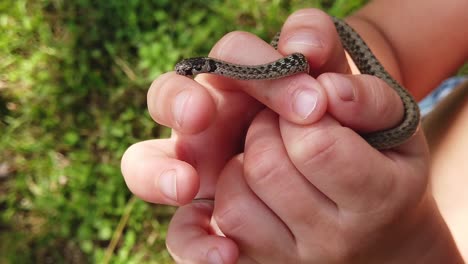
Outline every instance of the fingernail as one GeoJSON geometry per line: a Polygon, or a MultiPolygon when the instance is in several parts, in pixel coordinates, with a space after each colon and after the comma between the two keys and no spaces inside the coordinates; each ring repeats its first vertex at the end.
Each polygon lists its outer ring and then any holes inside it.
{"type": "Polygon", "coordinates": [[[303,119],[305,119],[312,113],[315,108],[317,103],[318,93],[315,89],[308,88],[303,88],[295,91],[293,105],[293,111],[303,119]]]}
{"type": "Polygon", "coordinates": [[[174,116],[176,122],[179,127],[182,126],[187,103],[191,96],[191,90],[183,90],[175,96],[174,102],[172,108],[172,112],[174,116]]]}
{"type": "Polygon", "coordinates": [[[213,264],[220,264],[224,263],[222,258],[217,248],[213,248],[208,251],[207,256],[208,263],[213,264]]]}
{"type": "Polygon", "coordinates": [[[177,192],[176,175],[176,171],[174,170],[169,170],[164,172],[160,175],[159,180],[157,184],[157,186],[161,192],[162,193],[168,198],[169,198],[174,201],[177,201],[177,192]]]}
{"type": "Polygon", "coordinates": [[[346,101],[353,101],[355,98],[355,92],[354,87],[351,81],[347,78],[336,74],[331,78],[335,88],[337,94],[340,98],[341,100],[346,101]]]}
{"type": "Polygon", "coordinates": [[[298,32],[293,35],[289,38],[287,40],[288,44],[291,45],[298,45],[293,48],[300,50],[305,46],[308,47],[322,48],[323,44],[320,38],[316,37],[318,35],[311,32],[298,32]]]}

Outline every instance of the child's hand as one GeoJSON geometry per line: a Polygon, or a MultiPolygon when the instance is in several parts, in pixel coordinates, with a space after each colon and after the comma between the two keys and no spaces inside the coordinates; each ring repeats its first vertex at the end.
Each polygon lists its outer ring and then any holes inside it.
{"type": "MultiPolygon", "coordinates": [[[[182,263],[428,263],[441,263],[451,258],[457,264],[457,253],[449,232],[438,211],[431,195],[427,192],[428,154],[422,131],[418,131],[408,142],[392,150],[380,152],[369,146],[355,131],[364,132],[376,131],[392,127],[399,123],[403,114],[402,104],[395,92],[382,81],[375,77],[360,75],[355,76],[340,74],[349,72],[346,61],[337,38],[324,32],[334,32],[327,16],[314,10],[305,10],[290,16],[283,29],[287,31],[280,50],[284,55],[291,51],[302,52],[308,57],[321,48],[326,56],[320,65],[325,73],[316,80],[308,76],[296,76],[285,79],[294,84],[304,81],[304,85],[312,84],[315,91],[326,91],[329,113],[315,123],[302,123],[292,118],[270,97],[265,101],[280,117],[268,109],[258,115],[249,129],[243,154],[232,159],[224,169],[217,185],[214,208],[208,203],[197,202],[180,208],[174,217],[168,235],[168,247],[175,259],[182,263]],[[297,45],[288,38],[289,27],[306,37],[297,45]],[[214,235],[210,222],[212,215],[225,237],[214,235]],[[316,47],[309,43],[311,39],[322,44],[316,47]]],[[[256,62],[255,57],[246,58],[242,54],[247,48],[237,52],[242,64],[256,62]]],[[[250,88],[243,89],[261,100],[257,94],[264,87],[263,82],[257,90],[250,88]]],[[[285,104],[293,99],[284,98],[285,104]]],[[[280,80],[270,82],[275,86],[280,80]]],[[[248,82],[254,87],[256,82],[248,82]]]]}
{"type": "MultiPolygon", "coordinates": [[[[282,115],[286,119],[299,124],[310,124],[322,117],[326,109],[326,94],[308,74],[300,74],[293,77],[270,81],[239,81],[213,75],[200,75],[194,80],[170,72],[161,76],[154,81],[148,93],[148,106],[150,114],[157,123],[173,128],[171,139],[150,140],[138,143],[129,148],[122,159],[122,171],[129,189],[140,198],[150,202],[177,205],[186,204],[196,197],[213,198],[217,179],[222,169],[230,159],[243,150],[246,131],[255,115],[266,105],[282,115]]],[[[318,27],[312,31],[306,28],[300,31],[304,21],[299,12],[283,29],[283,39],[291,38],[288,45],[283,45],[282,53],[288,53],[295,49],[303,52],[309,58],[312,69],[321,69],[341,72],[350,70],[344,60],[344,54],[339,43],[332,24],[328,23],[326,27],[318,27]],[[321,39],[336,39],[325,46],[321,39]],[[310,36],[320,36],[315,39],[310,36]],[[300,33],[293,36],[293,32],[300,33]]],[[[211,51],[210,56],[236,63],[260,64],[273,61],[283,56],[268,44],[252,34],[237,32],[233,32],[221,39],[211,51]]],[[[328,16],[320,12],[319,22],[328,16]]]]}
{"type": "MultiPolygon", "coordinates": [[[[426,264],[433,260],[433,251],[413,251],[414,247],[427,248],[436,248],[440,240],[447,237],[447,230],[430,195],[426,194],[427,172],[427,154],[424,142],[420,133],[399,149],[382,153],[373,149],[355,133],[337,122],[335,118],[327,116],[313,125],[301,126],[280,119],[270,111],[264,111],[254,121],[247,136],[245,154],[230,162],[219,180],[215,199],[214,218],[224,234],[238,246],[241,259],[248,259],[255,263],[402,263],[421,261],[426,264]]],[[[435,263],[442,263],[439,258],[435,263]]]]}

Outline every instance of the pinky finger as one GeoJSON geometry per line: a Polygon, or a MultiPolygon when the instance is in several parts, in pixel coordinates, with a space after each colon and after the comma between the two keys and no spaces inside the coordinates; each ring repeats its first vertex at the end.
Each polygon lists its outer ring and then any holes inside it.
{"type": "Polygon", "coordinates": [[[123,155],[121,163],[121,170],[127,185],[131,192],[142,199],[149,202],[173,205],[180,205],[189,203],[195,196],[199,189],[199,178],[197,173],[193,167],[189,164],[176,158],[174,141],[170,139],[159,139],[140,142],[131,146],[123,155]]]}
{"type": "Polygon", "coordinates": [[[195,202],[179,208],[172,219],[168,231],[166,245],[171,255],[177,263],[225,263],[223,264],[237,263],[239,252],[238,248],[234,242],[226,237],[215,235],[210,223],[213,210],[213,205],[207,202],[195,202]]]}

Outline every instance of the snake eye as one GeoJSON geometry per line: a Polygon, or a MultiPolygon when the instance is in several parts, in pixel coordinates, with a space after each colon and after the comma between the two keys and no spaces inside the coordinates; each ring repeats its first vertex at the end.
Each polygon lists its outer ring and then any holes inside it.
{"type": "Polygon", "coordinates": [[[194,66],[193,69],[194,72],[200,72],[202,69],[202,65],[198,65],[198,64],[194,66]]]}

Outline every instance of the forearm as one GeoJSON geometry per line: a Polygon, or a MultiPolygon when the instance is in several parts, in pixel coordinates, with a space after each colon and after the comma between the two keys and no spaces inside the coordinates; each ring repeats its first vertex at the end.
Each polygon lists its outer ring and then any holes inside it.
{"type": "Polygon", "coordinates": [[[468,8],[468,0],[451,0],[447,1],[431,0],[374,0],[346,20],[359,32],[390,73],[410,90],[416,98],[420,99],[444,79],[454,73],[468,58],[468,18],[465,13],[468,8]]]}

